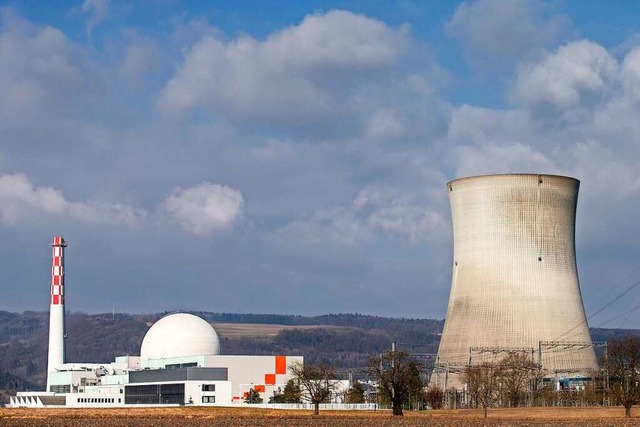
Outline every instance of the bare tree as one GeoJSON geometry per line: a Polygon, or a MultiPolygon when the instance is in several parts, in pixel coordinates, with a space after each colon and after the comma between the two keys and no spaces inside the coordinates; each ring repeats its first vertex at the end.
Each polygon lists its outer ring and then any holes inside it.
{"type": "Polygon", "coordinates": [[[403,416],[403,404],[408,401],[410,396],[424,393],[418,364],[405,352],[392,351],[382,355],[380,359],[373,359],[370,363],[370,369],[376,377],[378,381],[378,388],[379,394],[389,400],[392,404],[392,412],[394,416],[403,416]]]}
{"type": "Polygon", "coordinates": [[[307,400],[314,405],[314,415],[319,415],[319,403],[329,402],[330,397],[336,386],[335,381],[331,381],[335,378],[335,370],[329,366],[304,364],[298,362],[289,366],[290,369],[295,379],[305,393],[302,394],[302,399],[307,400]]]}
{"type": "Polygon", "coordinates": [[[631,407],[635,404],[640,403],[640,337],[636,336],[629,336],[620,340],[612,340],[608,347],[608,369],[610,380],[610,392],[619,404],[623,405],[625,409],[625,417],[631,417],[631,407]]]}
{"type": "Polygon", "coordinates": [[[505,393],[505,404],[515,407],[519,406],[526,398],[528,389],[531,387],[531,383],[534,378],[536,367],[528,355],[524,353],[513,353],[508,355],[500,361],[502,387],[505,393]]]}
{"type": "Polygon", "coordinates": [[[487,418],[488,414],[488,407],[493,406],[497,399],[499,394],[500,384],[500,372],[497,366],[489,364],[482,364],[480,365],[468,367],[462,375],[462,379],[467,385],[467,391],[476,406],[482,406],[484,410],[484,417],[487,418]]]}

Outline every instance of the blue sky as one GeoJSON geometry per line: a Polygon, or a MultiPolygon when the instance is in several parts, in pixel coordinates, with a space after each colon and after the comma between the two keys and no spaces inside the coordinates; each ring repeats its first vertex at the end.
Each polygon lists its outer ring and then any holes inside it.
{"type": "MultiPolygon", "coordinates": [[[[67,301],[69,310],[90,312],[188,310],[307,314],[354,312],[390,316],[444,318],[450,285],[452,242],[446,182],[457,177],[491,173],[531,172],[571,175],[582,181],[577,218],[578,266],[588,316],[640,279],[637,212],[640,205],[640,174],[636,165],[640,148],[640,4],[634,2],[495,0],[463,1],[334,1],[210,2],[89,0],[82,2],[7,2],[0,9],[0,192],[0,265],[5,273],[0,292],[0,310],[47,310],[51,237],[62,234],[67,240],[67,301]]],[[[591,319],[591,326],[640,327],[640,290],[634,289],[591,319]]]]}

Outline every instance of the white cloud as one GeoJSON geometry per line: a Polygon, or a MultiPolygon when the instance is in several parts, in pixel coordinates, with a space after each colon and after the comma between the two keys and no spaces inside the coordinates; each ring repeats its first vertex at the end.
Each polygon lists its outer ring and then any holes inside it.
{"type": "MultiPolygon", "coordinates": [[[[6,225],[32,222],[46,217],[65,218],[86,223],[119,223],[127,225],[139,225],[150,216],[147,211],[121,203],[85,202],[69,201],[61,191],[50,187],[36,187],[24,173],[0,175],[0,222],[6,225]]],[[[177,189],[155,209],[160,213],[166,215],[186,232],[197,235],[210,235],[222,230],[231,228],[241,216],[244,203],[241,193],[228,187],[214,184],[203,183],[188,189],[177,189]]]]}
{"type": "Polygon", "coordinates": [[[67,217],[85,222],[106,222],[111,221],[132,224],[136,223],[145,215],[144,211],[128,206],[120,204],[90,204],[78,202],[73,202],[66,200],[62,192],[50,187],[35,187],[24,173],[0,175],[0,219],[4,224],[9,225],[31,221],[45,215],[60,217],[67,217]]]}
{"type": "Polygon", "coordinates": [[[244,201],[241,193],[229,187],[205,182],[188,189],[177,188],[163,203],[163,208],[173,222],[177,223],[180,227],[191,234],[200,235],[211,235],[215,233],[232,227],[242,214],[244,201]]]}
{"type": "Polygon", "coordinates": [[[625,199],[640,195],[640,175],[634,161],[629,162],[624,156],[620,156],[613,148],[593,140],[588,140],[576,144],[572,149],[572,155],[575,160],[572,173],[587,180],[588,185],[582,188],[582,192],[590,203],[598,204],[605,200],[609,202],[605,204],[606,208],[610,208],[611,204],[616,204],[625,199]]]}
{"type": "Polygon", "coordinates": [[[153,40],[146,38],[137,38],[130,43],[126,48],[121,66],[122,73],[128,78],[132,80],[137,81],[142,79],[156,68],[160,59],[160,52],[158,47],[153,40]]]}
{"type": "Polygon", "coordinates": [[[623,87],[626,94],[633,100],[640,100],[640,47],[636,47],[627,54],[622,64],[621,77],[623,87]]]}
{"type": "Polygon", "coordinates": [[[353,210],[348,208],[339,207],[331,209],[319,210],[308,216],[294,220],[273,232],[272,238],[286,246],[291,244],[314,245],[338,244],[344,246],[356,246],[370,236],[353,210]]]}
{"type": "Polygon", "coordinates": [[[558,173],[556,164],[540,152],[536,151],[533,147],[520,143],[502,145],[492,144],[478,147],[464,146],[460,147],[456,150],[457,158],[457,172],[459,177],[487,174],[508,173],[558,173]]]}
{"type": "Polygon", "coordinates": [[[367,124],[366,133],[368,139],[381,140],[395,139],[406,135],[410,126],[405,117],[403,117],[401,112],[391,108],[385,108],[374,113],[369,119],[367,124]]]}
{"type": "Polygon", "coordinates": [[[0,35],[0,91],[4,94],[0,98],[0,121],[11,123],[27,120],[32,127],[34,115],[39,120],[70,109],[79,103],[84,104],[92,99],[101,86],[100,81],[95,79],[93,71],[77,53],[77,49],[60,30],[50,26],[36,27],[4,10],[2,16],[3,26],[0,35]],[[82,93],[82,97],[75,96],[82,93]]]}
{"type": "MultiPolygon", "coordinates": [[[[274,233],[277,239],[290,242],[297,241],[316,244],[332,242],[344,245],[357,245],[362,243],[375,241],[375,235],[380,232],[387,235],[398,236],[412,243],[428,240],[434,242],[444,242],[448,236],[448,221],[441,215],[439,201],[427,200],[426,193],[412,194],[390,186],[371,185],[362,189],[349,205],[330,209],[319,210],[308,216],[296,219],[274,233]]],[[[440,193],[446,195],[445,186],[441,185],[440,193]]]]}
{"type": "Polygon", "coordinates": [[[82,12],[90,15],[85,27],[87,35],[90,37],[93,29],[107,17],[109,10],[109,0],[85,0],[80,8],[82,12]]]}
{"type": "Polygon", "coordinates": [[[262,46],[264,54],[277,67],[313,70],[322,70],[339,69],[355,71],[360,70],[373,70],[387,66],[396,60],[405,42],[405,28],[396,32],[380,21],[346,11],[335,10],[324,14],[307,15],[300,25],[283,30],[271,36],[262,46]]]}
{"type": "Polygon", "coordinates": [[[345,99],[363,79],[393,65],[402,54],[407,43],[407,35],[404,29],[395,30],[379,21],[345,11],[332,11],[325,14],[308,15],[299,25],[287,28],[272,34],[264,42],[245,35],[227,42],[209,35],[204,37],[190,49],[176,74],[165,87],[159,102],[160,109],[168,113],[179,113],[197,106],[204,106],[221,115],[259,121],[293,123],[331,114],[339,115],[345,99]]]}
{"type": "Polygon", "coordinates": [[[476,62],[481,58],[489,58],[491,62],[499,61],[514,60],[535,56],[542,49],[551,45],[568,32],[571,26],[569,19],[562,15],[554,14],[550,3],[544,1],[528,0],[478,0],[476,1],[466,1],[459,5],[450,21],[445,26],[446,32],[463,43],[472,62],[476,62]]]}
{"type": "Polygon", "coordinates": [[[582,40],[562,46],[554,53],[547,56],[543,61],[524,67],[520,70],[514,90],[514,99],[520,103],[530,108],[542,108],[550,106],[563,110],[579,106],[593,98],[597,102],[612,91],[612,83],[618,78],[618,66],[616,61],[602,46],[586,40],[582,40]]]}
{"type": "MultiPolygon", "coordinates": [[[[367,225],[374,229],[378,229],[393,234],[404,236],[414,243],[428,238],[433,241],[441,241],[442,237],[448,235],[445,231],[448,227],[448,223],[438,210],[429,205],[427,200],[417,203],[404,197],[397,190],[381,187],[369,187],[362,190],[353,202],[357,211],[366,212],[365,219],[367,225]]],[[[444,185],[442,191],[444,195],[444,185]]]]}
{"type": "Polygon", "coordinates": [[[518,110],[502,110],[476,107],[465,104],[453,110],[450,119],[447,138],[450,142],[464,146],[471,144],[483,145],[488,144],[515,143],[519,142],[533,131],[528,115],[518,110]]]}

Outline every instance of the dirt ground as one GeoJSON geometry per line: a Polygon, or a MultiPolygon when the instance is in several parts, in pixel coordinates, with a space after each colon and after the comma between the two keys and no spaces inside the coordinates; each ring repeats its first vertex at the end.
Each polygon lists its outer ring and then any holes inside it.
{"type": "Polygon", "coordinates": [[[620,407],[606,408],[535,408],[493,409],[489,411],[489,418],[485,420],[479,410],[452,410],[407,412],[404,417],[392,417],[388,411],[365,412],[348,411],[325,411],[316,417],[305,411],[291,411],[245,408],[210,408],[178,407],[172,408],[81,409],[14,409],[0,408],[0,427],[31,426],[37,427],[84,426],[111,427],[116,426],[140,426],[144,427],[221,426],[236,427],[247,426],[334,427],[433,426],[437,427],[478,426],[612,426],[640,426],[640,408],[634,408],[631,419],[624,418],[624,409],[620,407]]]}

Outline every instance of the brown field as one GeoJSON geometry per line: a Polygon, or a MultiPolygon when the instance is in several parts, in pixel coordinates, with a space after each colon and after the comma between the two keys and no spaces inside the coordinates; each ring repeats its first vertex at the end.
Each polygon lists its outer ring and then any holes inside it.
{"type": "Polygon", "coordinates": [[[342,411],[326,411],[316,418],[308,411],[289,411],[247,408],[212,408],[176,407],[171,408],[84,409],[10,409],[0,408],[0,426],[32,426],[36,427],[81,426],[111,427],[116,426],[169,427],[196,426],[226,426],[230,427],[251,426],[269,427],[273,426],[314,427],[334,426],[338,427],[429,426],[441,427],[486,426],[640,426],[640,408],[634,408],[631,419],[624,419],[624,411],[621,407],[605,408],[536,408],[490,409],[488,420],[483,419],[481,410],[452,410],[409,412],[403,417],[393,418],[388,411],[366,412],[342,411]]]}
{"type": "Polygon", "coordinates": [[[217,333],[223,337],[254,337],[275,336],[283,330],[292,329],[315,329],[319,328],[330,329],[345,329],[345,327],[318,325],[303,325],[297,326],[289,325],[267,324],[253,324],[231,323],[214,323],[213,325],[217,333]]]}

